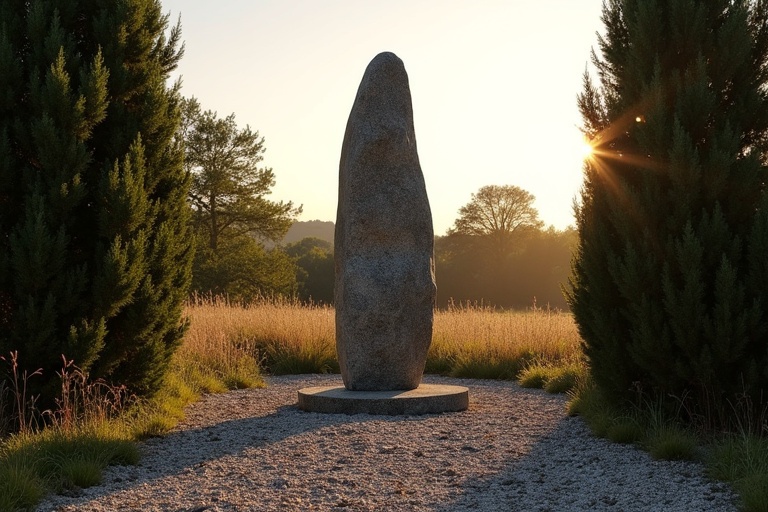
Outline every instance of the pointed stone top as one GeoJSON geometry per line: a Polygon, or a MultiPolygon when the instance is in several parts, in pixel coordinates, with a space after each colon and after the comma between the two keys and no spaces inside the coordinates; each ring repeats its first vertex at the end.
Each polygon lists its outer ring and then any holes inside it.
{"type": "Polygon", "coordinates": [[[390,128],[397,126],[402,130],[403,120],[407,120],[410,125],[407,129],[412,134],[412,121],[413,115],[408,76],[403,61],[392,52],[382,52],[373,58],[367,67],[359,86],[351,118],[375,121],[379,128],[390,128]]]}

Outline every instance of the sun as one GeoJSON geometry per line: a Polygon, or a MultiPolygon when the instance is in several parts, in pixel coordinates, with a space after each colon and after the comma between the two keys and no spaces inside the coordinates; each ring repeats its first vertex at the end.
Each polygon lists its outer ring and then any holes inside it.
{"type": "Polygon", "coordinates": [[[585,160],[591,157],[594,153],[594,149],[592,145],[589,140],[585,137],[583,137],[580,144],[578,148],[581,159],[585,160]]]}

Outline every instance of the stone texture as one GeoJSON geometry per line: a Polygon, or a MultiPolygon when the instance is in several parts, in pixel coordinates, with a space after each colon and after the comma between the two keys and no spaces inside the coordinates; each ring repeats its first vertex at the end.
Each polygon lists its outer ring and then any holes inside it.
{"type": "Polygon", "coordinates": [[[402,61],[393,53],[381,53],[374,58],[366,69],[347,123],[340,162],[339,183],[339,198],[335,236],[335,295],[337,352],[344,384],[348,390],[405,390],[417,388],[420,383],[432,334],[433,311],[436,289],[434,280],[432,219],[423,176],[418,159],[408,78],[402,61]]]}
{"type": "Polygon", "coordinates": [[[402,391],[351,391],[341,386],[309,387],[298,391],[298,407],[304,411],[321,413],[344,414],[403,415],[432,414],[467,410],[469,403],[468,388],[461,386],[426,384],[421,384],[417,389],[402,391]]]}

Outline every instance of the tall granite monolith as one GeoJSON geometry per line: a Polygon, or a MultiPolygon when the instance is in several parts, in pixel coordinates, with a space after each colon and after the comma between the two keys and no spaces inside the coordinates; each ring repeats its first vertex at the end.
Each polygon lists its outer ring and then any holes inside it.
{"type": "Polygon", "coordinates": [[[418,158],[408,77],[402,62],[394,53],[381,53],[374,58],[366,69],[347,123],[340,161],[338,210],[335,230],[335,295],[337,352],[344,384],[347,390],[374,391],[416,389],[420,384],[431,339],[435,296],[432,219],[423,176],[418,158]]]}

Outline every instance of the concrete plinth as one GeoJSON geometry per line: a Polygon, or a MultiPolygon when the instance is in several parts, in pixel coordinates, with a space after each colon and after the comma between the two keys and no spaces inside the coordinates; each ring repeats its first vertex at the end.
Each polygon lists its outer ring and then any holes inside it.
{"type": "Polygon", "coordinates": [[[391,415],[412,415],[462,411],[468,409],[468,388],[460,386],[425,384],[421,384],[417,389],[406,391],[351,391],[342,386],[311,387],[298,390],[298,407],[304,411],[324,413],[391,415]]]}

